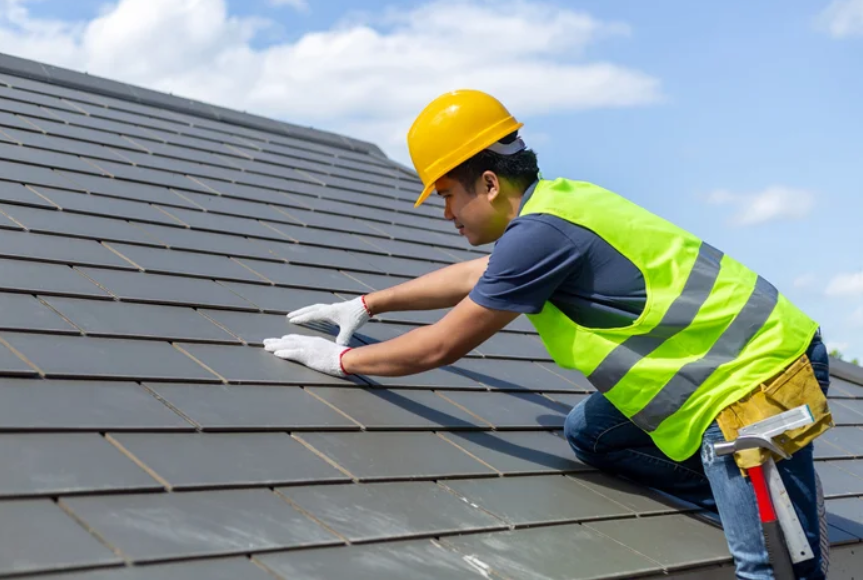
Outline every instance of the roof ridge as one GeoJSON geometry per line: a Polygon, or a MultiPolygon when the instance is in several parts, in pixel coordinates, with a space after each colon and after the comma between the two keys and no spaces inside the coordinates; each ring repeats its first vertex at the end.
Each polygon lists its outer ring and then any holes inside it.
{"type": "Polygon", "coordinates": [[[282,136],[288,136],[357,152],[368,153],[392,162],[376,144],[312,127],[306,127],[212,104],[117,81],[96,75],[46,64],[0,52],[0,72],[65,87],[102,95],[212,120],[245,127],[282,136]]]}

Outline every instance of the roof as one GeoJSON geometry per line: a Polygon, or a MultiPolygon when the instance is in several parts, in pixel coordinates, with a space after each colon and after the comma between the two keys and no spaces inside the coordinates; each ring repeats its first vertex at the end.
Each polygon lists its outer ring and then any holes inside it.
{"type": "MultiPolygon", "coordinates": [[[[452,232],[436,199],[414,210],[419,180],[372,144],[3,55],[0,66],[0,440],[0,577],[30,575],[59,580],[226,579],[272,580],[353,579],[732,577],[722,531],[685,504],[599,473],[575,460],[560,430],[568,409],[593,390],[580,374],[555,367],[523,316],[454,366],[404,378],[333,378],[272,356],[262,349],[262,338],[294,332],[332,336],[332,328],[290,326],[283,314],[314,302],[340,300],[397,283],[454,262],[483,255],[452,232]]],[[[863,532],[863,370],[835,360],[831,399],[838,426],[815,445],[830,507],[835,578],[850,577],[863,532]]],[[[436,320],[439,311],[384,314],[361,329],[356,344],[380,341],[436,320]]]]}

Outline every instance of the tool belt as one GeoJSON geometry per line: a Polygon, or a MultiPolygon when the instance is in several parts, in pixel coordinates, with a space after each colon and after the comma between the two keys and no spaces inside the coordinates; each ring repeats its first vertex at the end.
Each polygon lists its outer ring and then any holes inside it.
{"type": "MultiPolygon", "coordinates": [[[[775,444],[790,455],[807,445],[834,425],[826,397],[822,391],[808,357],[803,355],[783,371],[766,382],[759,385],[741,399],[725,408],[717,417],[718,424],[726,440],[731,441],[738,437],[738,429],[802,405],[808,405],[815,421],[811,424],[782,434],[774,439],[775,444]]],[[[764,463],[771,454],[778,463],[782,458],[764,449],[747,449],[734,454],[737,465],[745,475],[745,470],[764,463]]]]}

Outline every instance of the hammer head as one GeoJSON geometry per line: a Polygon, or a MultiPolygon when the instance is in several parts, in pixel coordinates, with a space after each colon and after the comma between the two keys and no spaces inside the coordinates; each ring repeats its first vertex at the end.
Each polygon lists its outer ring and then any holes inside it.
{"type": "Polygon", "coordinates": [[[720,456],[732,454],[745,449],[764,448],[776,454],[785,459],[790,457],[787,453],[776,445],[770,438],[759,435],[742,435],[733,441],[717,442],[713,444],[716,454],[720,456]]]}
{"type": "Polygon", "coordinates": [[[738,431],[738,437],[732,441],[714,443],[714,449],[717,455],[728,455],[745,449],[764,448],[785,459],[790,457],[785,451],[781,449],[773,442],[773,438],[785,432],[805,426],[814,422],[814,418],[807,404],[746,426],[738,431]]]}

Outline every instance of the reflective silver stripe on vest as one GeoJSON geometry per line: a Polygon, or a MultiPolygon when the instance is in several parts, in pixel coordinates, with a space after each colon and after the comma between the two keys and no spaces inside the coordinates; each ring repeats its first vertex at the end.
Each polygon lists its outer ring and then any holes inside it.
{"type": "Polygon", "coordinates": [[[778,291],[774,286],[759,276],[755,288],[744,306],[733,321],[703,358],[683,366],[651,401],[640,411],[632,417],[632,421],[646,432],[654,431],[661,422],[679,410],[688,399],[720,365],[734,360],[763,326],[774,310],[778,301],[778,291]]]}
{"type": "Polygon", "coordinates": [[[630,336],[609,353],[587,378],[598,391],[607,392],[619,382],[638,362],[658,348],[667,340],[680,332],[692,323],[701,307],[709,296],[719,274],[723,253],[708,244],[702,242],[697,258],[681,293],[669,307],[659,324],[647,334],[630,336]]]}

